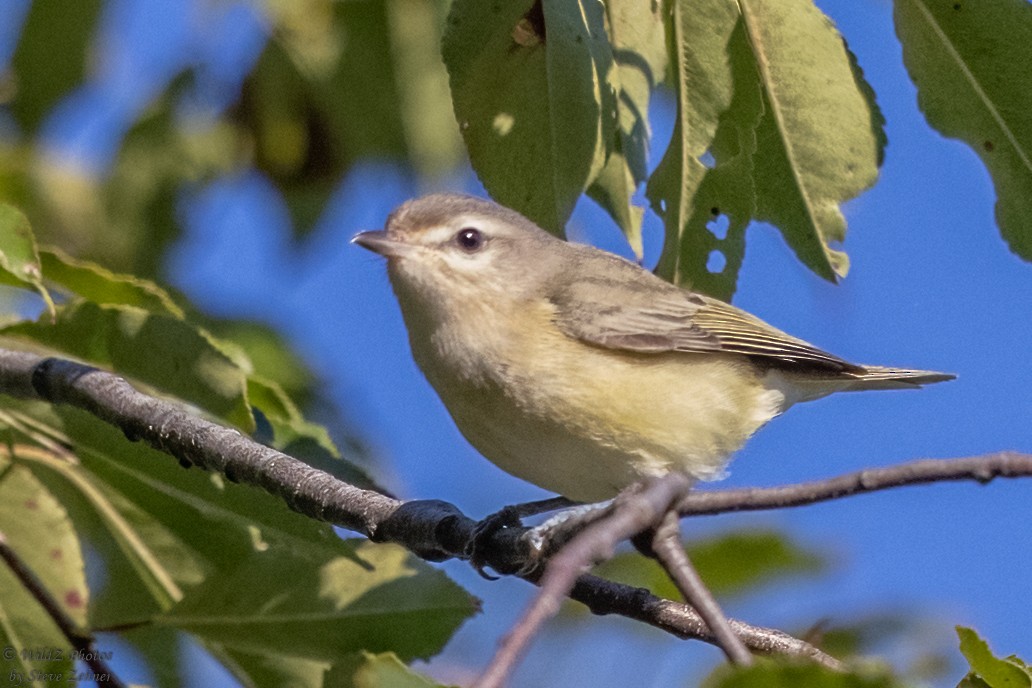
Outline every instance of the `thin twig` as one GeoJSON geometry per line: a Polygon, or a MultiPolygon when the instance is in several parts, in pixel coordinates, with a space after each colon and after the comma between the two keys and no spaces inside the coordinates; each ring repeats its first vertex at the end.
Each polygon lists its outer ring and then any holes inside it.
{"type": "Polygon", "coordinates": [[[95,675],[91,677],[98,685],[108,688],[122,688],[126,685],[120,680],[96,649],[93,637],[80,631],[77,625],[54,598],[43,583],[21,558],[8,542],[5,534],[0,531],[0,557],[23,586],[41,606],[70,644],[95,675]]]}
{"type": "Polygon", "coordinates": [[[791,485],[768,488],[752,488],[693,491],[679,502],[677,510],[681,516],[709,515],[730,512],[764,510],[799,506],[898,487],[938,482],[971,480],[985,485],[998,477],[1032,477],[1032,455],[1009,451],[1002,451],[997,453],[952,459],[922,459],[887,467],[867,469],[830,478],[791,485]]]}
{"type": "Polygon", "coordinates": [[[649,482],[641,489],[618,497],[611,512],[604,518],[594,522],[576,536],[550,559],[540,582],[540,590],[514,627],[506,636],[486,669],[474,684],[474,688],[501,688],[542,624],[558,611],[562,598],[568,595],[578,579],[590,565],[612,557],[616,544],[655,524],[677,499],[690,488],[691,482],[685,475],[674,473],[649,482]]]}
{"type": "Polygon", "coordinates": [[[740,638],[736,634],[721,608],[702,580],[685,552],[676,511],[666,511],[654,533],[652,543],[653,552],[686,600],[704,619],[718,645],[732,663],[748,666],[752,663],[752,657],[740,638]]]}

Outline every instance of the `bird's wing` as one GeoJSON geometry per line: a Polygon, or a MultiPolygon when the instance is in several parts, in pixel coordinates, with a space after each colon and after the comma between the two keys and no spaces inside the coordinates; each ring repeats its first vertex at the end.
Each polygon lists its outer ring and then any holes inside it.
{"type": "Polygon", "coordinates": [[[552,295],[556,324],[567,335],[597,346],[639,353],[682,352],[720,352],[741,354],[766,360],[770,363],[814,369],[831,373],[857,373],[863,369],[773,327],[740,309],[715,299],[678,288],[644,273],[641,279],[619,280],[600,278],[581,278],[565,285],[552,295]]]}

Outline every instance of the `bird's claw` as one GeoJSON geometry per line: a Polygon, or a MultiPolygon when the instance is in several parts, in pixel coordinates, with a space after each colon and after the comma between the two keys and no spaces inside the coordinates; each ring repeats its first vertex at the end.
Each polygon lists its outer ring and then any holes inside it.
{"type": "Polygon", "coordinates": [[[512,506],[507,506],[486,517],[477,523],[464,551],[466,557],[477,572],[487,580],[497,580],[498,576],[486,572],[485,568],[488,564],[484,555],[489,541],[498,531],[503,529],[522,526],[518,509],[512,506]]]}

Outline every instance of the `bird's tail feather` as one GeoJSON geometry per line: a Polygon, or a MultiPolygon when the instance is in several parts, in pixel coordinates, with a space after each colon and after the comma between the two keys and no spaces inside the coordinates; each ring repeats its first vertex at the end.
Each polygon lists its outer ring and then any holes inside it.
{"type": "Polygon", "coordinates": [[[851,390],[904,389],[918,388],[926,384],[931,384],[955,379],[957,375],[935,371],[904,369],[876,366],[862,366],[861,370],[850,375],[857,380],[847,388],[851,390]]]}

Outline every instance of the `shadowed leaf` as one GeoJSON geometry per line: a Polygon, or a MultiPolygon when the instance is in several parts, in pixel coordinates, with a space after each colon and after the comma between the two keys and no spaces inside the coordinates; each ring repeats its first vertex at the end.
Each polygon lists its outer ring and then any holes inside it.
{"type": "Polygon", "coordinates": [[[548,0],[489,3],[478,0],[458,0],[452,4],[442,49],[449,75],[455,111],[474,168],[486,188],[497,201],[519,211],[549,231],[560,235],[578,198],[601,171],[616,123],[615,95],[603,82],[612,65],[612,50],[605,33],[602,5],[592,2],[548,0]]]}
{"type": "MultiPolygon", "coordinates": [[[[772,531],[743,531],[689,544],[686,550],[691,560],[712,592],[718,596],[742,593],[771,581],[788,577],[813,574],[822,570],[826,565],[823,557],[796,544],[783,534],[772,531]]],[[[631,585],[650,589],[654,594],[676,600],[681,596],[658,563],[637,553],[622,553],[596,567],[594,572],[601,576],[631,585]]]]}

